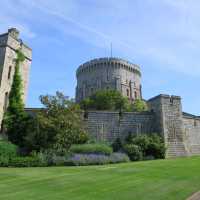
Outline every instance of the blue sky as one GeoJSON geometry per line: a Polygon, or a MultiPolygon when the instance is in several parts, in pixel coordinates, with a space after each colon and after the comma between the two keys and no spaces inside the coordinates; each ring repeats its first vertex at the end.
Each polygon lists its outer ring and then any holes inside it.
{"type": "Polygon", "coordinates": [[[113,42],[113,56],[123,58],[140,65],[142,70],[142,75],[143,95],[145,100],[161,93],[177,95],[181,95],[183,99],[183,109],[184,111],[199,115],[200,111],[200,97],[199,89],[200,73],[200,0],[125,0],[121,1],[113,0],[7,0],[1,0],[0,25],[0,32],[6,32],[9,27],[15,27],[19,29],[21,33],[21,37],[33,50],[33,61],[30,76],[29,92],[27,104],[28,107],[39,107],[40,103],[38,97],[42,94],[53,94],[58,90],[63,92],[70,97],[74,97],[76,83],[75,74],[76,68],[82,63],[90,59],[101,57],[110,56],[110,43],[113,42]]]}

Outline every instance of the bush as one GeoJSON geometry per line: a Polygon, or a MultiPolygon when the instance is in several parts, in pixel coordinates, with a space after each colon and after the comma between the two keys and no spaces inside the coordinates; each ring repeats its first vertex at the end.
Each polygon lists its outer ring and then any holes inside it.
{"type": "Polygon", "coordinates": [[[118,163],[129,162],[130,160],[128,156],[126,155],[128,154],[122,153],[112,153],[110,156],[110,163],[118,163]]]}
{"type": "Polygon", "coordinates": [[[115,163],[128,162],[129,160],[128,156],[126,154],[120,153],[114,153],[110,155],[109,155],[91,154],[75,154],[68,159],[65,163],[65,165],[77,166],[94,165],[102,165],[106,164],[115,163]]]}
{"type": "Polygon", "coordinates": [[[17,152],[18,150],[17,146],[7,141],[0,140],[0,157],[4,157],[9,158],[15,157],[17,156],[17,152]]]}
{"type": "Polygon", "coordinates": [[[1,140],[0,141],[0,165],[1,167],[5,167],[8,166],[9,162],[9,160],[17,156],[18,149],[17,146],[7,141],[1,140]]]}
{"type": "Polygon", "coordinates": [[[37,153],[37,156],[40,161],[40,163],[44,166],[64,166],[65,161],[66,163],[67,156],[63,156],[56,154],[58,153],[52,150],[44,150],[46,151],[37,153]]]}
{"type": "MultiPolygon", "coordinates": [[[[164,142],[162,137],[161,137],[157,134],[152,134],[150,135],[143,135],[137,136],[129,135],[126,139],[126,144],[133,145],[134,145],[138,146],[141,152],[144,159],[154,158],[155,159],[161,159],[165,158],[166,149],[165,146],[164,142]]],[[[124,150],[127,151],[127,149],[124,150]]]]}
{"type": "Polygon", "coordinates": [[[9,162],[8,166],[11,167],[39,167],[44,165],[41,163],[39,158],[35,157],[14,157],[16,158],[12,158],[9,162]]]}
{"type": "Polygon", "coordinates": [[[120,138],[118,138],[112,143],[112,147],[114,152],[118,152],[122,150],[123,146],[121,141],[120,138]]]}
{"type": "Polygon", "coordinates": [[[72,145],[70,149],[71,154],[72,153],[83,154],[97,154],[110,155],[112,152],[112,148],[107,145],[103,144],[84,144],[80,145],[72,145]]]}
{"type": "Polygon", "coordinates": [[[124,146],[124,150],[128,155],[131,161],[137,161],[142,160],[143,157],[142,152],[139,146],[132,144],[127,144],[125,145],[124,146]]]}

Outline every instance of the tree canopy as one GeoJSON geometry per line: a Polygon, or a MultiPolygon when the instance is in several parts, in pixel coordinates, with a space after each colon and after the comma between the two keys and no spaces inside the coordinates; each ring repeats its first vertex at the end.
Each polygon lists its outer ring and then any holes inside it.
{"type": "Polygon", "coordinates": [[[129,112],[133,111],[134,112],[138,112],[147,111],[148,109],[146,102],[142,100],[138,99],[133,102],[133,103],[128,100],[128,98],[124,97],[119,91],[113,90],[100,90],[91,96],[83,100],[80,104],[82,109],[87,110],[105,110],[122,111],[129,112]]]}
{"type": "Polygon", "coordinates": [[[130,104],[127,98],[122,96],[123,95],[119,92],[115,90],[102,90],[98,91],[90,97],[83,100],[80,104],[82,109],[87,110],[117,110],[122,111],[130,109],[130,104]]]}

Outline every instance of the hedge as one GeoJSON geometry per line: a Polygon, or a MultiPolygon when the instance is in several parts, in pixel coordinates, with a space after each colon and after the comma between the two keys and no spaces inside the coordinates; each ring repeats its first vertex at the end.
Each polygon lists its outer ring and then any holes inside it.
{"type": "Polygon", "coordinates": [[[82,144],[78,145],[72,145],[70,149],[71,154],[72,153],[81,154],[97,154],[110,155],[113,151],[111,147],[107,145],[103,144],[82,144]]]}

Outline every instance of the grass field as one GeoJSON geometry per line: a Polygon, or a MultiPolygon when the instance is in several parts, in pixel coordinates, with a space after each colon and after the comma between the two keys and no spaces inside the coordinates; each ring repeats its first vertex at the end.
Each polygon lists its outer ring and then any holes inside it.
{"type": "Polygon", "coordinates": [[[38,168],[0,168],[0,199],[3,200],[101,200],[180,200],[184,200],[193,193],[200,190],[200,157],[193,157],[191,158],[184,158],[173,160],[163,160],[139,162],[134,162],[126,164],[109,165],[105,166],[75,167],[60,167],[38,168]]]}

